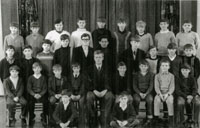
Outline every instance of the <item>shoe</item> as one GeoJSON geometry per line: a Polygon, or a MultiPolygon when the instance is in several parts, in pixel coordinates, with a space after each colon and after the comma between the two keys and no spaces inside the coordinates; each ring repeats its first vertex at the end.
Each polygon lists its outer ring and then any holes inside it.
{"type": "Polygon", "coordinates": [[[21,121],[22,126],[25,126],[26,124],[26,119],[24,118],[22,118],[21,121]]]}
{"type": "Polygon", "coordinates": [[[144,122],[144,126],[150,126],[152,122],[152,119],[147,119],[145,123],[144,122]]]}

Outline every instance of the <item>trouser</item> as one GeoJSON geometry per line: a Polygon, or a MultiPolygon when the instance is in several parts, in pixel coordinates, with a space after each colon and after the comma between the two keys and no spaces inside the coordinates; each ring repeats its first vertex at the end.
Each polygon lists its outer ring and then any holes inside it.
{"type": "MultiPolygon", "coordinates": [[[[153,106],[153,96],[150,94],[148,94],[145,98],[144,100],[146,101],[147,114],[148,116],[152,116],[153,106]]],[[[137,116],[139,113],[139,106],[142,99],[139,94],[134,94],[133,97],[133,105],[135,109],[137,116]]]]}
{"type": "Polygon", "coordinates": [[[54,112],[56,107],[56,103],[60,101],[60,99],[58,99],[54,96],[50,96],[52,97],[49,97],[49,104],[50,102],[49,106],[48,110],[49,108],[49,115],[50,121],[49,119],[50,123],[53,123],[51,124],[55,123],[54,119],[53,118],[53,112],[54,112]]]}
{"type": "Polygon", "coordinates": [[[118,121],[112,121],[110,122],[110,126],[113,128],[132,128],[137,125],[138,125],[139,121],[138,123],[137,119],[133,121],[128,123],[128,124],[123,127],[119,126],[120,125],[116,122],[118,121]]]}
{"type": "Polygon", "coordinates": [[[112,105],[114,101],[114,97],[112,93],[108,91],[104,96],[105,97],[99,98],[98,99],[93,92],[88,92],[87,95],[87,108],[89,116],[90,117],[94,119],[95,117],[95,108],[94,104],[95,100],[99,99],[98,100],[100,101],[100,108],[101,112],[100,119],[101,126],[102,128],[106,128],[108,124],[108,122],[110,118],[110,114],[112,105]]]}
{"type": "MultiPolygon", "coordinates": [[[[169,116],[173,116],[174,114],[174,108],[173,104],[174,100],[173,102],[174,99],[172,95],[168,96],[168,97],[166,101],[165,101],[167,105],[168,110],[168,114],[169,116]]],[[[164,101],[161,100],[160,96],[156,95],[154,101],[154,114],[155,116],[159,116],[160,114],[160,104],[164,101]]]]}
{"type": "Polygon", "coordinates": [[[5,96],[0,96],[0,125],[2,128],[6,128],[6,100],[5,96]]]}
{"type": "MultiPolygon", "coordinates": [[[[24,104],[21,108],[21,112],[22,111],[21,115],[23,118],[27,116],[28,110],[28,104],[25,105],[24,104]]],[[[28,91],[24,91],[23,96],[27,102],[28,100],[29,102],[30,96],[27,92],[28,91]]]]}
{"type": "Polygon", "coordinates": [[[188,117],[191,118],[193,117],[194,121],[197,122],[198,122],[199,118],[200,106],[200,97],[194,97],[191,103],[189,103],[182,97],[178,97],[178,102],[177,100],[178,104],[177,102],[178,107],[178,111],[177,114],[179,118],[180,116],[180,122],[184,121],[184,107],[186,108],[186,112],[188,117]]]}

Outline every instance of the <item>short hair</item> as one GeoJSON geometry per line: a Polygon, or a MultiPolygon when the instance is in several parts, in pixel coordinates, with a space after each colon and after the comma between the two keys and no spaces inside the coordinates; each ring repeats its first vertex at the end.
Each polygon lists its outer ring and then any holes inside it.
{"type": "Polygon", "coordinates": [[[62,41],[67,39],[70,40],[70,39],[69,35],[65,34],[62,34],[60,37],[61,42],[62,41]]]}
{"type": "Polygon", "coordinates": [[[143,61],[142,59],[139,63],[139,65],[147,65],[149,68],[149,64],[148,61],[143,59],[143,61]]]}
{"type": "Polygon", "coordinates": [[[101,22],[105,23],[106,21],[106,19],[102,17],[98,17],[100,18],[97,18],[97,22],[101,22]]]}
{"type": "Polygon", "coordinates": [[[9,45],[6,47],[6,51],[9,49],[13,49],[15,52],[15,47],[13,45],[9,45]]]}
{"type": "Polygon", "coordinates": [[[52,42],[50,40],[46,39],[45,39],[42,44],[47,44],[52,45],[52,42]]]}
{"type": "Polygon", "coordinates": [[[145,22],[141,20],[139,21],[137,21],[136,24],[137,28],[138,26],[142,26],[145,27],[146,26],[146,22],[145,22]]]}
{"type": "Polygon", "coordinates": [[[78,23],[81,19],[82,20],[86,21],[86,19],[82,17],[78,17],[77,21],[78,23]]]}
{"type": "Polygon", "coordinates": [[[53,65],[52,69],[55,70],[61,69],[62,71],[62,66],[60,64],[57,64],[53,65]]]}
{"type": "Polygon", "coordinates": [[[150,51],[152,49],[156,48],[157,51],[159,49],[154,45],[152,45],[150,46],[148,51],[150,51]]]}
{"type": "Polygon", "coordinates": [[[117,68],[119,68],[121,66],[126,66],[126,64],[122,61],[118,63],[117,68]]]}
{"type": "Polygon", "coordinates": [[[11,66],[9,69],[9,73],[11,70],[15,70],[19,72],[20,70],[20,68],[16,65],[11,66]]]}
{"type": "Polygon", "coordinates": [[[70,97],[72,93],[70,93],[72,92],[66,89],[65,89],[63,90],[62,90],[61,94],[62,96],[66,96],[66,94],[69,98],[70,97]]]}
{"type": "Polygon", "coordinates": [[[40,27],[38,22],[32,22],[30,25],[30,27],[38,27],[39,28],[40,27]]]}
{"type": "Polygon", "coordinates": [[[80,64],[76,62],[72,64],[72,69],[75,67],[80,67],[80,64]]]}
{"type": "Polygon", "coordinates": [[[169,20],[167,19],[162,19],[161,18],[160,23],[162,22],[166,22],[165,23],[169,24],[169,20]]]}
{"type": "Polygon", "coordinates": [[[23,51],[26,49],[31,49],[32,51],[32,46],[30,45],[25,45],[23,49],[23,51]]]}
{"type": "Polygon", "coordinates": [[[16,22],[12,22],[11,24],[10,22],[10,27],[14,27],[19,28],[19,24],[16,22]]]}
{"type": "Polygon", "coordinates": [[[185,20],[184,19],[183,24],[187,23],[191,24],[193,23],[189,20],[185,20]]]}
{"type": "Polygon", "coordinates": [[[161,67],[162,63],[168,63],[170,66],[170,61],[169,60],[164,58],[165,59],[161,59],[160,64],[161,67]]]}
{"type": "Polygon", "coordinates": [[[57,24],[61,23],[62,22],[64,24],[63,20],[59,18],[54,21],[54,25],[57,24]]]}
{"type": "Polygon", "coordinates": [[[95,52],[94,50],[94,56],[97,55],[102,54],[104,57],[104,53],[100,50],[96,50],[95,52]]]}
{"type": "Polygon", "coordinates": [[[169,43],[167,47],[167,49],[177,49],[177,47],[176,43],[169,43]]]}
{"type": "Polygon", "coordinates": [[[140,37],[137,35],[133,36],[130,38],[130,41],[140,42],[140,37]]]}
{"type": "Polygon", "coordinates": [[[126,23],[126,20],[123,18],[119,18],[117,21],[117,23],[126,23]]]}
{"type": "Polygon", "coordinates": [[[89,37],[90,40],[90,35],[88,33],[84,33],[81,35],[81,39],[84,37],[89,37]]]}
{"type": "Polygon", "coordinates": [[[183,48],[184,50],[187,49],[192,49],[193,51],[193,45],[191,44],[185,44],[183,48]]]}
{"type": "Polygon", "coordinates": [[[106,35],[102,35],[98,37],[98,41],[100,41],[104,38],[106,38],[108,41],[109,39],[108,38],[110,38],[106,35]]]}
{"type": "Polygon", "coordinates": [[[32,66],[32,68],[40,67],[42,70],[42,65],[38,62],[34,62],[32,66]]]}
{"type": "Polygon", "coordinates": [[[192,69],[190,65],[186,63],[184,63],[181,67],[181,69],[187,69],[191,70],[192,69]]]}

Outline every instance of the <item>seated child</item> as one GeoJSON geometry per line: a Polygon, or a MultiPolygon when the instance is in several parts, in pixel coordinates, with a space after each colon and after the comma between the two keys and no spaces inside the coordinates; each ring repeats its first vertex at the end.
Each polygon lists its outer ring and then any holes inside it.
{"type": "Polygon", "coordinates": [[[134,108],[130,102],[129,96],[127,95],[130,95],[126,92],[122,92],[119,97],[119,102],[117,103],[115,103],[112,114],[112,119],[110,123],[110,126],[113,128],[128,128],[136,126],[138,123],[139,125],[139,121],[140,120],[136,119],[136,114],[134,108]]]}
{"type": "MultiPolygon", "coordinates": [[[[18,66],[14,65],[9,68],[10,74],[10,76],[6,79],[4,80],[3,84],[5,88],[6,92],[6,96],[7,96],[6,100],[8,108],[9,114],[9,119],[11,123],[15,120],[15,109],[16,103],[20,103],[23,106],[25,106],[27,102],[22,95],[24,90],[24,86],[21,78],[19,78],[19,72],[20,68],[18,66]]],[[[25,121],[25,117],[21,117],[22,121],[25,121]]]]}
{"type": "Polygon", "coordinates": [[[57,106],[53,114],[53,117],[56,122],[57,126],[56,128],[66,128],[73,127],[76,125],[73,122],[77,115],[76,109],[75,108],[71,101],[71,92],[67,91],[68,90],[63,90],[62,92],[61,101],[57,106]]]}

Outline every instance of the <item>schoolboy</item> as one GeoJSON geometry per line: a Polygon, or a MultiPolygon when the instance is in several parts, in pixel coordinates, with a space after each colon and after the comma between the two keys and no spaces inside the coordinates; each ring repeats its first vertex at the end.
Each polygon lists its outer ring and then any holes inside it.
{"type": "Polygon", "coordinates": [[[183,50],[184,45],[188,44],[192,44],[192,45],[194,49],[194,56],[196,52],[196,49],[197,51],[199,44],[200,46],[200,40],[199,36],[196,32],[192,31],[192,26],[193,28],[192,22],[188,20],[184,20],[182,26],[182,31],[177,34],[176,37],[176,42],[178,46],[178,53],[179,55],[183,55],[184,53],[184,48],[183,50]]]}
{"type": "Polygon", "coordinates": [[[51,68],[52,70],[53,60],[53,54],[50,50],[51,45],[51,41],[49,40],[44,40],[43,44],[42,45],[43,51],[37,54],[36,58],[39,59],[42,65],[44,73],[45,76],[48,77],[52,75],[52,71],[51,68]]]}
{"type": "Polygon", "coordinates": [[[19,32],[19,24],[14,22],[12,23],[10,23],[10,29],[11,33],[10,34],[5,36],[4,42],[3,46],[4,44],[4,51],[6,52],[7,47],[10,45],[14,46],[15,50],[15,57],[17,58],[21,58],[22,56],[22,49],[24,46],[24,40],[22,36],[20,36],[18,30],[19,32]]]}
{"type": "MultiPolygon", "coordinates": [[[[83,33],[87,33],[88,34],[92,37],[90,32],[86,30],[85,25],[86,27],[86,20],[81,17],[79,17],[77,21],[78,28],[77,29],[77,30],[72,32],[71,37],[70,46],[71,48],[75,48],[79,46],[81,46],[81,36],[83,33]]],[[[93,43],[92,38],[91,38],[90,39],[90,47],[93,47],[93,43]]]]}
{"type": "Polygon", "coordinates": [[[71,59],[71,53],[69,45],[70,39],[70,38],[67,34],[63,34],[60,36],[61,44],[61,48],[57,49],[54,54],[53,61],[54,64],[58,64],[61,65],[62,69],[62,75],[66,76],[70,76],[69,75],[71,71],[71,65],[70,67],[71,59]]]}
{"type": "Polygon", "coordinates": [[[194,46],[193,48],[192,44],[186,44],[184,47],[184,56],[183,54],[182,59],[183,63],[186,63],[190,65],[191,67],[191,72],[190,74],[197,79],[198,79],[198,78],[200,74],[200,63],[199,59],[195,56],[193,55],[194,51],[194,46]]]}
{"type": "Polygon", "coordinates": [[[155,45],[157,46],[158,50],[158,55],[161,56],[167,56],[167,47],[169,43],[175,43],[175,36],[173,32],[169,31],[168,27],[169,25],[169,24],[168,20],[164,19],[163,18],[160,22],[160,25],[159,25],[161,29],[160,32],[156,33],[155,38],[155,45]]]}
{"type": "Polygon", "coordinates": [[[36,57],[37,54],[42,51],[42,43],[44,39],[44,35],[43,37],[39,32],[40,27],[38,22],[32,22],[30,26],[30,28],[32,32],[31,34],[26,37],[26,45],[30,45],[32,48],[33,53],[32,54],[33,57],[36,57]]]}
{"type": "Polygon", "coordinates": [[[181,71],[180,78],[179,76],[177,87],[178,85],[177,93],[178,97],[177,104],[178,109],[177,109],[180,116],[180,122],[178,123],[183,123],[184,121],[184,107],[186,107],[186,112],[188,117],[186,122],[191,122],[194,118],[194,120],[197,126],[198,124],[199,115],[200,105],[200,99],[197,92],[197,84],[196,79],[192,76],[190,75],[191,69],[191,67],[187,64],[183,64],[185,65],[181,66],[181,71]],[[192,115],[193,114],[195,115],[192,115]]]}
{"type": "Polygon", "coordinates": [[[18,58],[17,60],[15,56],[14,58],[15,50],[14,46],[10,45],[8,45],[6,50],[5,53],[6,54],[5,58],[3,58],[0,62],[0,77],[3,84],[3,80],[7,78],[7,76],[8,78],[10,74],[9,72],[9,68],[14,65],[18,65],[16,66],[20,67],[20,62],[18,58]]]}
{"type": "Polygon", "coordinates": [[[110,126],[113,128],[121,128],[134,127],[139,124],[139,120],[137,119],[136,118],[136,114],[134,108],[130,102],[129,96],[127,95],[130,95],[126,92],[121,92],[123,93],[120,93],[119,97],[119,101],[116,103],[115,103],[112,113],[112,119],[110,123],[110,126]]]}
{"type": "Polygon", "coordinates": [[[154,113],[155,119],[157,122],[160,115],[160,105],[162,102],[166,102],[168,110],[169,120],[170,127],[171,126],[173,126],[173,122],[174,108],[174,99],[173,95],[172,95],[175,89],[175,82],[174,75],[169,72],[170,64],[171,63],[167,60],[163,59],[160,63],[160,72],[157,74],[155,76],[154,84],[156,95],[154,99],[154,113]]]}
{"type": "Polygon", "coordinates": [[[119,19],[118,19],[117,23],[117,27],[118,27],[116,31],[114,33],[114,40],[116,44],[116,51],[118,55],[122,53],[124,50],[129,48],[130,47],[129,40],[131,36],[131,32],[128,30],[127,29],[127,21],[126,23],[125,19],[121,18],[119,19]]]}
{"type": "Polygon", "coordinates": [[[150,122],[151,123],[153,116],[153,93],[152,95],[153,89],[154,75],[149,70],[149,65],[147,61],[145,60],[141,60],[139,64],[140,71],[133,76],[133,83],[132,87],[133,93],[132,91],[133,97],[133,103],[137,116],[139,113],[139,105],[141,101],[141,100],[145,100],[146,102],[147,119],[146,124],[147,126],[150,122]]]}
{"type": "Polygon", "coordinates": [[[89,66],[94,64],[94,58],[93,56],[94,52],[93,48],[92,48],[88,45],[90,45],[90,38],[91,38],[89,34],[85,33],[81,35],[81,46],[78,47],[73,50],[73,63],[79,63],[81,68],[82,72],[86,71],[86,70],[89,66]]]}
{"type": "Polygon", "coordinates": [[[61,103],[60,101],[58,105],[57,105],[55,110],[53,114],[53,117],[56,122],[57,126],[56,128],[65,128],[74,127],[76,126],[74,122],[75,117],[76,119],[77,114],[76,110],[72,102],[71,101],[71,92],[67,90],[63,90],[62,92],[61,99],[61,103]]]}
{"type": "Polygon", "coordinates": [[[37,102],[41,102],[43,105],[43,114],[42,121],[43,125],[46,125],[46,116],[48,113],[48,105],[47,88],[47,81],[45,77],[41,73],[42,67],[40,63],[39,62],[35,62],[32,66],[32,68],[34,72],[34,74],[29,77],[28,80],[27,89],[28,93],[30,96],[30,98],[28,102],[29,106],[30,121],[29,123],[31,126],[33,122],[35,117],[34,110],[36,101],[37,102]]]}
{"type": "Polygon", "coordinates": [[[70,36],[70,33],[64,30],[63,29],[63,24],[64,24],[63,20],[58,18],[58,19],[55,20],[54,23],[55,30],[50,30],[52,31],[48,32],[45,38],[46,39],[50,40],[52,43],[51,51],[54,52],[61,47],[61,43],[60,36],[64,34],[68,34],[66,35],[70,36]]]}
{"type": "Polygon", "coordinates": [[[143,50],[146,54],[147,53],[149,49],[149,47],[154,45],[153,40],[151,34],[146,32],[146,23],[143,21],[137,21],[136,24],[137,33],[136,36],[137,34],[140,38],[140,43],[141,41],[139,49],[143,50]]]}
{"type": "MultiPolygon", "coordinates": [[[[20,68],[16,65],[14,65],[9,68],[10,74],[11,75],[7,78],[5,80],[3,83],[4,87],[6,91],[6,97],[7,105],[9,113],[9,118],[11,125],[12,123],[15,119],[15,111],[16,103],[20,103],[23,107],[24,106],[28,103],[27,102],[22,95],[24,90],[24,86],[22,80],[19,76],[19,72],[20,68]]],[[[25,115],[22,115],[21,118],[23,122],[21,123],[25,123],[25,115]]]]}

